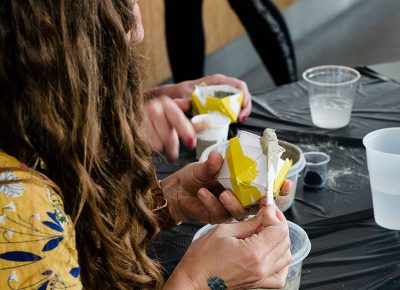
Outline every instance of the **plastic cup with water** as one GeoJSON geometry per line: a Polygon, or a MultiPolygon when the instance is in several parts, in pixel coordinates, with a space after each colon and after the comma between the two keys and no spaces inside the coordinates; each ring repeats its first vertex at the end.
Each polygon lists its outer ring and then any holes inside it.
{"type": "Polygon", "coordinates": [[[355,95],[360,77],[360,73],[354,69],[344,66],[328,65],[310,68],[303,73],[303,78],[307,85],[312,122],[318,127],[328,129],[335,129],[343,127],[349,124],[351,116],[351,112],[355,95]]]}
{"type": "Polygon", "coordinates": [[[368,169],[369,173],[373,204],[374,217],[377,224],[388,229],[400,230],[400,127],[387,128],[374,131],[366,135],[363,140],[364,145],[366,148],[368,169]]]}

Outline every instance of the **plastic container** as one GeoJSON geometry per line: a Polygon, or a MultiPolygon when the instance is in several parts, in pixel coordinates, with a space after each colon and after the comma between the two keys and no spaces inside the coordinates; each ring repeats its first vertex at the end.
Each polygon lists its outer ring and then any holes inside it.
{"type": "Polygon", "coordinates": [[[320,190],[324,188],[326,184],[326,177],[328,164],[330,160],[330,156],[328,154],[321,152],[305,152],[304,155],[306,165],[304,173],[304,187],[311,189],[320,190]]]}
{"type": "MultiPolygon", "coordinates": [[[[297,146],[293,144],[289,143],[285,141],[279,140],[279,145],[287,150],[283,153],[282,158],[284,159],[288,158],[292,160],[293,164],[286,177],[288,179],[294,184],[287,196],[279,196],[275,201],[280,210],[284,212],[289,209],[292,205],[294,200],[296,191],[297,183],[299,175],[305,166],[305,160],[302,153],[301,149],[297,146]]],[[[207,159],[210,152],[215,150],[224,154],[229,144],[227,141],[222,144],[218,144],[211,146],[204,151],[200,158],[200,161],[203,161],[207,159]]]]}
{"type": "Polygon", "coordinates": [[[358,82],[360,78],[360,73],[354,69],[345,66],[329,65],[310,68],[303,73],[303,78],[306,82],[308,90],[310,108],[312,121],[314,125],[321,128],[332,129],[340,128],[349,125],[354,98],[357,88],[358,82]]]}
{"type": "Polygon", "coordinates": [[[368,169],[369,173],[372,194],[374,217],[377,224],[388,229],[400,230],[400,141],[400,127],[389,128],[377,130],[370,133],[364,137],[363,142],[366,148],[368,169]]]}
{"type": "Polygon", "coordinates": [[[303,153],[301,149],[297,146],[293,144],[289,143],[285,141],[279,140],[279,145],[286,149],[282,156],[283,159],[288,158],[292,160],[293,162],[292,166],[285,178],[290,180],[293,184],[293,185],[288,195],[284,196],[279,196],[275,201],[280,210],[284,212],[289,209],[292,205],[294,200],[297,186],[297,182],[300,174],[305,166],[305,161],[303,153]]]}
{"type": "MultiPolygon", "coordinates": [[[[289,230],[289,234],[291,242],[290,248],[292,256],[292,260],[290,264],[285,286],[281,289],[286,290],[295,290],[299,289],[301,277],[301,273],[303,260],[307,257],[311,249],[311,243],[306,232],[302,228],[296,224],[288,221],[289,230]]],[[[193,237],[193,241],[197,239],[203,235],[209,232],[215,225],[208,224],[200,229],[193,237]]],[[[248,217],[250,218],[254,216],[248,217]]]]}
{"type": "Polygon", "coordinates": [[[203,114],[195,116],[191,120],[192,123],[199,123],[205,121],[209,121],[209,127],[206,129],[196,134],[197,139],[196,152],[196,158],[199,159],[203,151],[210,146],[214,144],[218,144],[222,143],[227,140],[230,122],[229,118],[221,114],[217,113],[210,113],[208,114],[203,114]]]}

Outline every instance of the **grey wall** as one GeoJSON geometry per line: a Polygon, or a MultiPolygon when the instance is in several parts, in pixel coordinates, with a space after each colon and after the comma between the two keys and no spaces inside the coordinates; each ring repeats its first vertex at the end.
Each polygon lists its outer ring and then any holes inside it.
{"type": "MultiPolygon", "coordinates": [[[[311,32],[319,26],[331,20],[361,0],[298,0],[296,3],[286,9],[283,13],[288,25],[291,34],[294,41],[301,39],[305,35],[311,32]]],[[[259,64],[260,60],[251,43],[247,35],[244,35],[215,52],[207,57],[205,67],[205,74],[219,73],[223,73],[228,75],[237,77],[241,76],[259,64]],[[239,55],[241,57],[232,57],[239,55]]]]}

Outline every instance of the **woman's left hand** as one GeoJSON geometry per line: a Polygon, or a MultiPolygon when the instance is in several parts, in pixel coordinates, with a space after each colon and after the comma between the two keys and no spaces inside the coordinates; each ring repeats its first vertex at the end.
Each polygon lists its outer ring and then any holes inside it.
{"type": "MultiPolygon", "coordinates": [[[[233,193],[228,190],[224,190],[217,180],[218,174],[223,163],[223,158],[221,154],[217,152],[211,152],[207,160],[203,162],[191,163],[182,169],[162,180],[162,190],[165,198],[168,202],[169,210],[172,216],[175,221],[194,220],[207,223],[222,223],[234,218],[238,220],[244,220],[249,214],[247,209],[244,209],[233,193]]],[[[289,181],[285,182],[281,189],[284,196],[289,190],[291,185],[289,181]]]]}
{"type": "Polygon", "coordinates": [[[222,187],[217,180],[217,175],[223,163],[223,158],[221,154],[217,152],[211,152],[207,161],[202,162],[192,163],[161,181],[162,189],[165,198],[168,202],[170,212],[175,221],[192,220],[208,223],[221,223],[228,220],[232,216],[238,219],[242,219],[247,216],[247,212],[233,195],[233,194],[222,187]]]}

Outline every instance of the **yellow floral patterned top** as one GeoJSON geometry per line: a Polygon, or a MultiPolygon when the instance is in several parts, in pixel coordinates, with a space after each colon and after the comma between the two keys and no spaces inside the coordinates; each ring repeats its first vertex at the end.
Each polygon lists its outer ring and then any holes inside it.
{"type": "MultiPolygon", "coordinates": [[[[36,178],[30,172],[21,170],[3,170],[0,174],[0,181],[11,180],[16,180],[16,182],[0,185],[0,289],[35,289],[39,290],[50,289],[83,289],[79,278],[80,272],[75,244],[75,233],[70,217],[64,213],[62,199],[50,186],[40,182],[17,182],[21,179],[36,178]]],[[[19,168],[24,169],[25,165],[14,158],[0,151],[0,168],[19,168]]]]}

